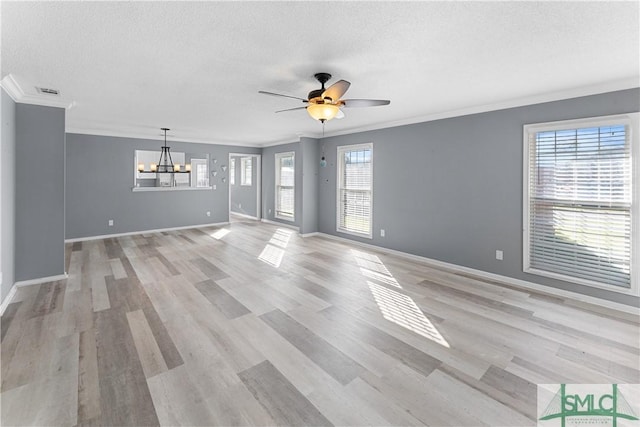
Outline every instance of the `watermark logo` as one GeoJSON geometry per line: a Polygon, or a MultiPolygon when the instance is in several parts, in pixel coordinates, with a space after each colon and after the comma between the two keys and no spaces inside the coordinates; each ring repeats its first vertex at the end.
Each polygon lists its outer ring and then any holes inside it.
{"type": "Polygon", "coordinates": [[[538,386],[538,425],[544,427],[596,426],[600,427],[609,426],[613,427],[640,426],[638,415],[640,398],[638,384],[623,385],[613,384],[544,384],[538,386]]]}

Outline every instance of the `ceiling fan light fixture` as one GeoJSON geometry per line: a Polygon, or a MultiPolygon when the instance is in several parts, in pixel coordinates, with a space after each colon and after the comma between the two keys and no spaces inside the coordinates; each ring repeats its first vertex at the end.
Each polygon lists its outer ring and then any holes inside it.
{"type": "Polygon", "coordinates": [[[307,107],[307,112],[313,119],[318,120],[322,122],[330,120],[336,117],[339,111],[339,106],[332,104],[326,104],[310,103],[307,107]]]}

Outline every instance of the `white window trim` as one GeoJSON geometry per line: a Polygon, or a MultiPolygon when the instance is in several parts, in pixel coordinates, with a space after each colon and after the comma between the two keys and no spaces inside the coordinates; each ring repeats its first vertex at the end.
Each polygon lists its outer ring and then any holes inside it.
{"type": "Polygon", "coordinates": [[[236,173],[236,165],[235,158],[230,158],[229,163],[229,181],[230,185],[236,185],[236,181],[235,177],[236,173]]]}
{"type": "Polygon", "coordinates": [[[337,146],[337,164],[336,171],[337,175],[336,186],[336,232],[371,239],[373,239],[373,219],[374,203],[373,188],[374,166],[374,159],[373,142],[360,144],[337,146]],[[371,150],[371,206],[370,225],[368,233],[360,233],[344,229],[340,227],[340,196],[341,174],[342,163],[341,162],[341,153],[349,151],[353,151],[367,148],[371,150]]]}
{"type": "Polygon", "coordinates": [[[560,280],[581,285],[598,288],[629,295],[640,296],[640,184],[640,131],[640,112],[620,115],[604,116],[572,120],[543,123],[528,124],[523,127],[523,272],[560,280]],[[632,195],[631,218],[631,281],[630,288],[604,284],[597,282],[533,268],[530,266],[529,225],[530,208],[529,199],[530,192],[529,183],[529,144],[530,136],[538,132],[571,129],[590,126],[603,126],[620,124],[628,126],[631,147],[632,167],[632,195]]]}
{"type": "MultiPolygon", "coordinates": [[[[240,160],[241,176],[241,180],[240,185],[243,186],[248,186],[248,187],[252,186],[252,180],[253,182],[252,176],[249,176],[249,183],[247,183],[246,169],[245,164],[247,161],[251,162],[253,157],[249,156],[245,156],[247,157],[242,157],[240,160]]],[[[253,174],[253,165],[251,165],[251,174],[253,174]]]]}
{"type": "Polygon", "coordinates": [[[292,152],[275,153],[275,184],[274,207],[274,216],[275,218],[291,222],[295,222],[295,173],[296,169],[295,162],[295,152],[291,151],[292,152]],[[293,156],[294,172],[294,184],[293,188],[294,192],[294,211],[293,216],[283,216],[278,214],[278,195],[279,173],[279,160],[283,157],[287,157],[289,156],[293,156]]]}

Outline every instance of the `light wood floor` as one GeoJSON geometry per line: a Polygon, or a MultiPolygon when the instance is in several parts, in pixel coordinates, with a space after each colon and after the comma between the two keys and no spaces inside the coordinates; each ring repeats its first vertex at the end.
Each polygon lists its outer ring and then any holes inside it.
{"type": "Polygon", "coordinates": [[[75,243],[67,247],[67,280],[20,288],[2,318],[1,423],[5,425],[456,425],[536,425],[536,383],[639,383],[639,325],[634,316],[508,287],[319,237],[302,238],[286,228],[243,220],[222,228],[205,228],[75,243]]]}

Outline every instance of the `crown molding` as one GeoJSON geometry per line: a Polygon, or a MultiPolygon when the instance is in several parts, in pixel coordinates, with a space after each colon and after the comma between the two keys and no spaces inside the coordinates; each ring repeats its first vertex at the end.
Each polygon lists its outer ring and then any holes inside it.
{"type": "Polygon", "coordinates": [[[297,140],[285,141],[281,141],[283,140],[276,141],[266,142],[260,145],[261,148],[269,148],[269,147],[285,145],[300,142],[300,138],[305,137],[307,137],[303,135],[300,135],[297,140]]]}
{"type": "MultiPolygon", "coordinates": [[[[629,89],[640,88],[640,78],[632,77],[598,84],[586,86],[507,100],[494,103],[480,105],[442,112],[393,121],[383,122],[363,126],[344,129],[331,132],[326,132],[324,136],[314,133],[304,134],[298,133],[297,137],[307,137],[320,140],[326,138],[408,125],[456,117],[520,107],[593,95],[629,89]]],[[[291,142],[271,141],[259,145],[263,147],[269,147],[287,144],[291,142]]]]}
{"type": "Polygon", "coordinates": [[[640,77],[631,77],[623,79],[592,85],[579,87],[518,98],[493,103],[474,106],[444,112],[436,113],[404,119],[351,128],[332,132],[327,132],[324,137],[325,138],[395,127],[463,116],[526,106],[587,96],[630,89],[640,88],[640,77]]]}
{"type": "MultiPolygon", "coordinates": [[[[502,101],[494,103],[480,105],[408,118],[394,121],[380,122],[374,124],[328,132],[324,136],[312,132],[305,134],[296,132],[297,140],[301,137],[320,139],[432,121],[481,113],[544,103],[640,87],[640,78],[632,77],[599,84],[574,88],[502,101]]],[[[149,135],[148,130],[133,126],[125,127],[117,124],[82,122],[73,123],[67,120],[66,132],[71,133],[104,136],[143,139],[162,140],[161,135],[149,135]]],[[[0,81],[0,85],[15,102],[69,109],[76,103],[65,99],[37,93],[26,93],[14,75],[9,74],[0,81]]],[[[254,148],[263,148],[287,144],[298,141],[290,141],[276,140],[257,142],[252,142],[228,140],[213,140],[200,135],[186,136],[175,141],[181,142],[236,146],[254,148]]]]}
{"type": "MultiPolygon", "coordinates": [[[[107,126],[95,127],[86,126],[88,127],[74,125],[68,122],[64,132],[71,134],[80,134],[121,138],[143,139],[163,141],[163,135],[150,134],[140,129],[133,127],[128,128],[120,126],[111,128],[107,126]]],[[[240,142],[229,140],[214,140],[196,136],[183,136],[167,135],[173,137],[171,141],[189,143],[198,143],[212,145],[217,145],[236,146],[254,148],[261,148],[263,144],[254,143],[240,142]]]]}
{"type": "Polygon", "coordinates": [[[8,74],[0,81],[0,85],[6,92],[16,103],[20,103],[68,109],[72,108],[75,103],[72,101],[67,100],[57,95],[51,95],[35,93],[29,93],[24,90],[14,75],[8,74]]]}

